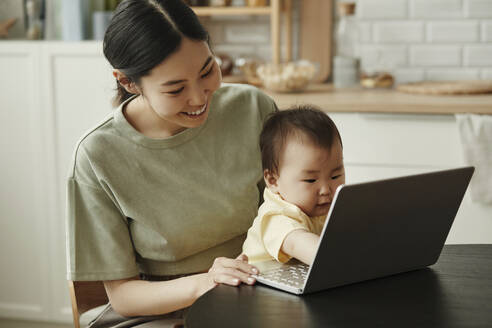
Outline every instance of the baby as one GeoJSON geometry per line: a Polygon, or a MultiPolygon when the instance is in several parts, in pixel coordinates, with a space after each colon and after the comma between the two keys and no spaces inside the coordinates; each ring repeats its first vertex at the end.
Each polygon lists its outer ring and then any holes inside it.
{"type": "Polygon", "coordinates": [[[335,124],[325,113],[309,106],[303,106],[273,113],[265,122],[260,138],[260,144],[265,183],[264,200],[243,245],[243,251],[248,257],[250,264],[275,259],[283,264],[293,257],[307,264],[313,263],[321,231],[337,187],[345,182],[341,137],[335,124]]]}

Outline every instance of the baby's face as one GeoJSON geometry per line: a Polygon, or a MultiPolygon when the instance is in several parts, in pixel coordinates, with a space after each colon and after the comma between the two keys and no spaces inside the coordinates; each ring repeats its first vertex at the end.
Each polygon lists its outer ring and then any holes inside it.
{"type": "Polygon", "coordinates": [[[272,179],[266,175],[267,185],[273,192],[277,193],[286,201],[296,205],[306,214],[311,217],[325,215],[327,214],[334,196],[334,194],[338,186],[345,183],[345,173],[344,169],[342,148],[340,143],[337,139],[330,150],[325,149],[315,144],[306,137],[290,137],[279,159],[279,173],[272,179]]]}

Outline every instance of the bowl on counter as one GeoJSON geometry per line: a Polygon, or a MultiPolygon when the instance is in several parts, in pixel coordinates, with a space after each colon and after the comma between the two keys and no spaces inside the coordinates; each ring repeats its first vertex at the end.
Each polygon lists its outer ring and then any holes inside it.
{"type": "Polygon", "coordinates": [[[317,68],[315,64],[306,60],[300,60],[276,65],[271,63],[260,65],[257,69],[257,74],[261,81],[264,87],[272,91],[285,93],[294,92],[299,92],[305,89],[313,79],[317,71],[317,68]]]}
{"type": "Polygon", "coordinates": [[[244,77],[247,83],[258,87],[262,87],[262,83],[256,72],[258,67],[264,63],[264,61],[254,55],[245,55],[238,57],[235,61],[235,65],[239,70],[244,77]]]}

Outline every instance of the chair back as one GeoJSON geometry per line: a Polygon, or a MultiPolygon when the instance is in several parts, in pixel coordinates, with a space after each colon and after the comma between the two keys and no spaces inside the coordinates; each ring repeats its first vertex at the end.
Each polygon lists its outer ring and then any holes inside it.
{"type": "Polygon", "coordinates": [[[74,324],[74,328],[80,328],[80,315],[89,310],[108,303],[109,301],[102,281],[68,281],[71,301],[74,324]]]}

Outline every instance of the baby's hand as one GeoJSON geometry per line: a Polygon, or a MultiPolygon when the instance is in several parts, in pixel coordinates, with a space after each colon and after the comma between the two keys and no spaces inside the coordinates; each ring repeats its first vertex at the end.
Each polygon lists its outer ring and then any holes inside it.
{"type": "Polygon", "coordinates": [[[248,259],[245,254],[241,254],[235,259],[220,257],[215,259],[213,264],[208,273],[215,284],[221,283],[229,285],[236,286],[242,282],[246,284],[253,285],[256,280],[251,275],[255,275],[259,273],[258,269],[253,266],[248,264],[248,259]]]}

